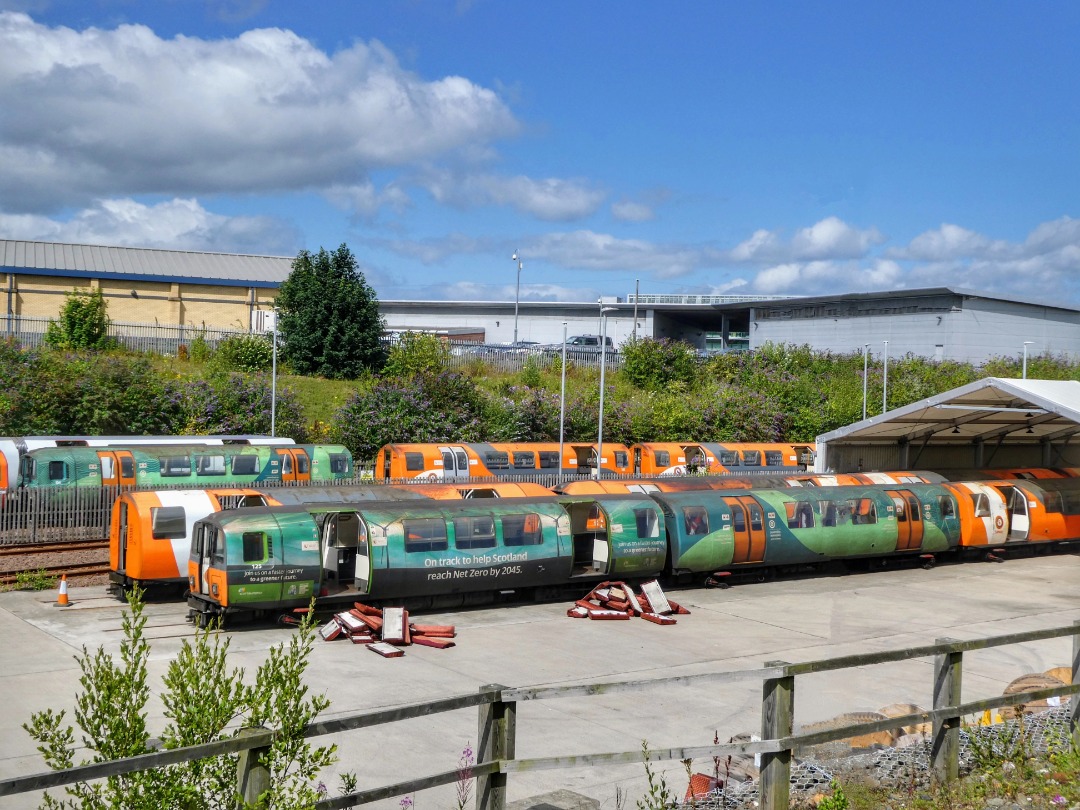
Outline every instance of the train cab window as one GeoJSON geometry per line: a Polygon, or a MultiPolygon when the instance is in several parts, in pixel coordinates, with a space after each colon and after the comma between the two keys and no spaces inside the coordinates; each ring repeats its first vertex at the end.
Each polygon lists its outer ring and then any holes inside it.
{"type": "Polygon", "coordinates": [[[684,528],[687,535],[692,536],[699,536],[709,534],[709,528],[708,515],[705,509],[701,507],[685,507],[683,510],[684,528]]]}
{"type": "Polygon", "coordinates": [[[814,526],[815,522],[813,509],[810,503],[805,501],[800,501],[796,502],[787,502],[785,506],[789,528],[810,528],[814,526]]]}
{"type": "Polygon", "coordinates": [[[539,515],[532,513],[522,515],[514,515],[501,518],[504,546],[541,545],[543,540],[539,515]]]}
{"type": "Polygon", "coordinates": [[[411,519],[402,521],[406,552],[446,551],[448,547],[446,525],[445,521],[439,518],[429,518],[427,519],[411,519]]]}
{"type": "Polygon", "coordinates": [[[48,479],[50,483],[67,480],[68,476],[68,466],[66,462],[60,461],[50,461],[48,465],[48,479]]]}
{"type": "Polygon", "coordinates": [[[244,563],[251,564],[261,564],[269,561],[272,556],[272,542],[268,534],[264,532],[243,532],[242,537],[242,558],[244,563]]]}
{"type": "Polygon", "coordinates": [[[190,458],[186,456],[162,457],[159,460],[160,474],[164,477],[186,477],[192,474],[190,458]]]}
{"type": "Polygon", "coordinates": [[[231,457],[231,471],[233,475],[254,475],[258,473],[258,464],[259,458],[255,455],[240,455],[231,457]]]}
{"type": "Polygon", "coordinates": [[[644,508],[634,510],[638,538],[651,538],[659,536],[659,523],[656,511],[654,509],[644,508]]]}
{"type": "Polygon", "coordinates": [[[296,451],[296,466],[298,474],[306,475],[310,473],[311,465],[310,459],[305,451],[296,451]]]}
{"type": "Polygon", "coordinates": [[[765,466],[770,467],[782,467],[784,464],[784,455],[782,451],[766,451],[764,454],[765,462],[765,466]]]}
{"type": "Polygon", "coordinates": [[[336,475],[348,475],[350,471],[349,455],[341,453],[329,453],[329,463],[330,473],[336,475]]]}
{"type": "Polygon", "coordinates": [[[492,516],[456,517],[453,522],[455,535],[455,549],[493,548],[496,544],[494,520],[492,516]]]}
{"type": "Polygon", "coordinates": [[[151,531],[154,539],[179,539],[187,536],[186,513],[184,507],[178,506],[169,506],[165,507],[151,507],[151,531]]]}
{"type": "Polygon", "coordinates": [[[196,467],[196,475],[202,475],[213,476],[226,474],[225,455],[198,455],[195,457],[196,467]]]}
{"type": "Polygon", "coordinates": [[[536,469],[536,461],[534,452],[513,452],[513,467],[516,469],[536,469]]]}
{"type": "Polygon", "coordinates": [[[952,518],[956,516],[955,506],[952,498],[945,496],[939,496],[939,507],[941,515],[943,519],[952,518]]]}
{"type": "Polygon", "coordinates": [[[990,517],[991,513],[988,496],[984,493],[971,493],[970,497],[972,499],[975,517],[990,517]]]}
{"type": "Polygon", "coordinates": [[[488,452],[486,455],[486,464],[489,470],[502,470],[509,469],[509,455],[505,452],[488,452]]]}
{"type": "Polygon", "coordinates": [[[538,451],[539,461],[539,467],[542,469],[560,469],[560,457],[558,451],[538,451]]]}
{"type": "Polygon", "coordinates": [[[224,533],[219,530],[214,530],[212,536],[209,540],[210,550],[212,558],[212,564],[217,565],[224,565],[225,561],[225,540],[224,533]]]}
{"type": "Polygon", "coordinates": [[[615,466],[621,468],[628,466],[628,453],[624,451],[616,451],[614,454],[615,466]]]}
{"type": "MultiPolygon", "coordinates": [[[[423,453],[417,452],[405,452],[405,469],[409,472],[416,472],[425,470],[423,453]]],[[[448,455],[444,453],[444,466],[445,464],[445,456],[448,455]]]]}
{"type": "Polygon", "coordinates": [[[657,467],[666,467],[670,465],[670,454],[668,451],[658,450],[654,453],[655,459],[655,463],[657,467]]]}
{"type": "Polygon", "coordinates": [[[760,451],[752,450],[748,450],[742,452],[742,462],[744,466],[760,466],[761,462],[761,455],[760,451]]]}
{"type": "Polygon", "coordinates": [[[719,455],[719,463],[723,466],[728,467],[739,466],[739,453],[736,451],[722,451],[719,455]]]}

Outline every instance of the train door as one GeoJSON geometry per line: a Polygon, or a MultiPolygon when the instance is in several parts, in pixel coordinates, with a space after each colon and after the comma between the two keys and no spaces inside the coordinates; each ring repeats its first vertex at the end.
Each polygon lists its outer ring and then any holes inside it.
{"type": "Polygon", "coordinates": [[[732,514],[732,526],[734,537],[734,550],[733,563],[755,563],[764,561],[766,540],[762,507],[750,496],[723,497],[732,514]]]}
{"type": "Polygon", "coordinates": [[[633,456],[633,473],[639,477],[642,473],[642,451],[640,445],[636,445],[632,448],[633,456]]]}
{"type": "Polygon", "coordinates": [[[118,523],[118,558],[116,564],[116,571],[123,574],[126,570],[126,559],[129,540],[129,509],[126,499],[122,499],[119,504],[118,523]]]}
{"type": "Polygon", "coordinates": [[[117,450],[99,450],[97,454],[100,466],[102,485],[108,487],[135,486],[135,465],[131,451],[117,450]]]}
{"type": "MultiPolygon", "coordinates": [[[[324,586],[331,580],[342,586],[351,585],[357,578],[358,561],[361,542],[366,546],[366,530],[356,512],[343,512],[327,514],[322,528],[323,542],[323,570],[324,586]]],[[[365,583],[369,577],[364,576],[365,583]]]]}
{"type": "Polygon", "coordinates": [[[311,481],[311,466],[310,459],[306,451],[300,448],[275,449],[281,465],[281,480],[287,482],[295,482],[302,483],[311,481]]]}
{"type": "Polygon", "coordinates": [[[194,593],[209,595],[210,591],[207,576],[211,564],[214,547],[215,531],[213,525],[203,524],[197,524],[193,530],[191,554],[189,565],[189,575],[195,578],[189,589],[194,593]]]}
{"type": "Polygon", "coordinates": [[[470,477],[468,453],[462,446],[439,446],[439,451],[441,455],[444,478],[466,478],[470,477]]]}
{"type": "Polygon", "coordinates": [[[909,551],[921,548],[924,534],[923,518],[919,501],[909,490],[887,490],[886,494],[893,500],[895,516],[897,523],[897,551],[909,551]]]}
{"type": "Polygon", "coordinates": [[[1029,539],[1030,527],[1030,517],[1028,508],[1027,493],[1016,487],[1009,487],[1012,491],[1008,500],[1010,517],[1009,523],[1008,540],[1013,541],[1025,541],[1029,539]]]}

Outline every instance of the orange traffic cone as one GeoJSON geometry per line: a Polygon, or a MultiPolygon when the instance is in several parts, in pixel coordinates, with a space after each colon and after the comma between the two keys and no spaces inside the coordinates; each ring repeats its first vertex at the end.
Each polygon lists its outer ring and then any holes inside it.
{"type": "Polygon", "coordinates": [[[62,577],[59,588],[58,598],[56,604],[58,606],[64,607],[69,606],[68,586],[65,573],[62,577]]]}

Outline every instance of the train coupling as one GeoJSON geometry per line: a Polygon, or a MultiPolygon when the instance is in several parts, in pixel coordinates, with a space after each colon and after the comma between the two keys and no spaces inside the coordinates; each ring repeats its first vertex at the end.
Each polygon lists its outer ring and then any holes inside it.
{"type": "Polygon", "coordinates": [[[922,569],[931,570],[936,564],[936,557],[932,554],[921,554],[920,557],[922,569]]]}
{"type": "Polygon", "coordinates": [[[719,588],[724,589],[730,587],[730,583],[731,571],[720,571],[714,573],[705,579],[705,587],[712,588],[719,588]]]}

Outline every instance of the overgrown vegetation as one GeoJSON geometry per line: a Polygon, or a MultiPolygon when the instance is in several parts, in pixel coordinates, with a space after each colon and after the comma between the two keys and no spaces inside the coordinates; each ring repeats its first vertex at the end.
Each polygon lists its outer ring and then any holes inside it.
{"type": "Polygon", "coordinates": [[[108,334],[110,319],[107,313],[107,304],[101,291],[96,289],[88,292],[77,290],[65,294],[65,302],[60,311],[59,318],[49,324],[45,336],[46,343],[54,348],[82,350],[107,349],[110,345],[108,334]]]}
{"type": "MultiPolygon", "coordinates": [[[[195,631],[193,639],[184,639],[179,653],[170,661],[161,694],[167,726],[157,734],[164,750],[233,738],[241,728],[267,728],[279,732],[261,763],[269,770],[269,787],[254,804],[237,805],[237,755],[227,755],[66,786],[64,800],[46,793],[43,808],[97,808],[113,810],[185,810],[196,807],[223,810],[241,806],[250,810],[282,810],[312,806],[322,795],[314,780],[320,771],[335,761],[335,746],[313,747],[300,732],[330,703],[323,695],[311,695],[303,681],[316,633],[311,613],[287,643],[274,648],[248,683],[243,670],[227,666],[228,640],[214,629],[195,631]]],[[[152,752],[146,709],[150,694],[147,667],[150,649],[144,633],[147,620],[140,592],[134,591],[123,619],[123,638],[118,656],[84,648],[77,658],[82,674],[74,711],[75,726],[65,724],[65,710],[35,712],[23,727],[32,736],[48,767],[58,770],[73,767],[78,749],[89,755],[81,764],[114,760],[152,752]]]]}

